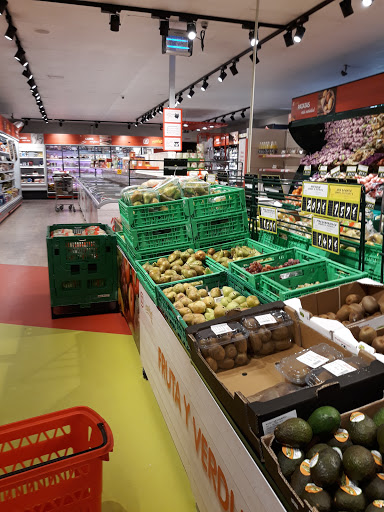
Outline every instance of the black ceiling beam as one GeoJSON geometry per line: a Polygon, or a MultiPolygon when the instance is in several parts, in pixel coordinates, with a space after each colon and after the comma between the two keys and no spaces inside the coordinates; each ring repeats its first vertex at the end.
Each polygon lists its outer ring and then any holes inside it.
{"type": "MultiPolygon", "coordinates": [[[[165,19],[169,18],[172,16],[181,18],[184,20],[203,20],[243,25],[246,28],[254,26],[254,21],[250,20],[244,20],[193,13],[188,13],[176,11],[161,10],[152,8],[113,4],[109,3],[100,3],[95,1],[83,0],[36,0],[45,2],[92,7],[100,9],[107,12],[116,11],[128,11],[149,14],[154,18],[165,19]]],[[[259,26],[266,28],[279,28],[283,26],[272,23],[259,22],[259,26]]]]}
{"type": "Polygon", "coordinates": [[[238,113],[244,112],[250,109],[250,106],[246,107],[244,107],[239,109],[230,111],[229,113],[217,115],[213,117],[206,120],[205,122],[212,122],[216,119],[224,117],[228,117],[228,116],[237,114],[238,113]]]}
{"type": "MultiPolygon", "coordinates": [[[[133,125],[136,121],[102,121],[86,120],[70,119],[56,118],[49,118],[49,121],[54,122],[71,123],[69,122],[79,123],[92,124],[96,123],[101,124],[120,124],[124,125],[131,124],[133,125]]],[[[22,117],[21,120],[25,120],[35,122],[41,122],[42,120],[43,119],[39,118],[22,117]]],[[[162,125],[162,123],[158,123],[154,122],[155,123],[148,123],[151,125],[162,125]]]]}

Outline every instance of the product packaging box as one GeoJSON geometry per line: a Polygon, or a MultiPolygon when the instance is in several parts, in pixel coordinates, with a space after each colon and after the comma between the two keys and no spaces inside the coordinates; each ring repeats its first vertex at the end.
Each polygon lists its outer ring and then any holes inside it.
{"type": "MultiPolygon", "coordinates": [[[[300,498],[293,489],[288,481],[281,472],[277,457],[273,449],[274,435],[270,434],[261,439],[263,456],[267,470],[288,502],[293,505],[293,509],[298,511],[313,512],[317,512],[317,509],[312,507],[307,501],[300,498]]],[[[341,428],[345,428],[352,413],[355,412],[360,412],[365,414],[372,418],[376,412],[384,406],[384,398],[365,405],[355,408],[346,412],[341,415],[341,428]]]]}
{"type": "Polygon", "coordinates": [[[192,326],[187,329],[192,361],[217,399],[227,411],[256,451],[261,454],[260,437],[272,432],[277,424],[289,417],[308,416],[312,410],[321,405],[329,404],[337,408],[342,412],[350,409],[357,405],[383,398],[384,365],[362,350],[358,355],[370,364],[362,371],[357,370],[328,380],[320,385],[309,387],[298,386],[287,382],[283,374],[276,368],[276,364],[286,357],[322,344],[331,351],[337,351],[343,357],[350,357],[353,353],[341,347],[300,321],[294,311],[282,302],[276,302],[259,306],[246,311],[233,313],[230,318],[226,317],[224,322],[240,322],[245,316],[268,315],[274,310],[284,310],[292,320],[294,342],[288,349],[263,356],[251,357],[248,364],[227,370],[214,371],[206,358],[206,350],[199,341],[199,331],[210,326],[222,326],[224,320],[220,318],[204,324],[204,327],[192,326]],[[259,393],[269,390],[267,395],[260,401],[259,393]]]}

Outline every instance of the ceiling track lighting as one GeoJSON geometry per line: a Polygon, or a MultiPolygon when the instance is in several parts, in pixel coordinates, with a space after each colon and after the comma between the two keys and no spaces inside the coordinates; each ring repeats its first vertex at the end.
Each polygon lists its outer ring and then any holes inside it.
{"type": "Polygon", "coordinates": [[[110,23],[109,21],[110,27],[110,31],[115,32],[119,32],[120,26],[121,25],[120,20],[120,15],[117,11],[116,13],[111,13],[110,16],[110,23]]]}
{"type": "Polygon", "coordinates": [[[191,99],[195,93],[194,89],[195,88],[191,87],[187,95],[187,97],[191,99]]]}
{"type": "Polygon", "coordinates": [[[227,74],[225,70],[227,69],[227,66],[223,66],[221,69],[221,72],[218,78],[218,81],[222,83],[225,79],[227,76],[227,74]]]}
{"type": "Polygon", "coordinates": [[[289,29],[284,35],[284,39],[286,47],[289,47],[294,45],[293,34],[292,35],[292,30],[289,29]]]}
{"type": "Polygon", "coordinates": [[[249,38],[250,44],[253,48],[258,42],[257,39],[255,37],[254,30],[250,30],[249,33],[249,38]]]}
{"type": "Polygon", "coordinates": [[[344,67],[341,72],[341,75],[344,77],[348,75],[348,67],[350,67],[349,65],[345,64],[344,67]]]}
{"type": "Polygon", "coordinates": [[[59,126],[62,127],[63,126],[63,122],[61,119],[59,122],[59,126]]]}
{"type": "Polygon", "coordinates": [[[37,86],[34,80],[32,79],[34,78],[32,78],[27,81],[27,82],[30,87],[30,88],[32,91],[36,89],[37,87],[37,86]]]}
{"type": "Polygon", "coordinates": [[[180,93],[177,100],[178,104],[182,104],[180,103],[182,102],[184,98],[183,99],[182,93],[180,93]]]}
{"type": "Polygon", "coordinates": [[[354,12],[353,8],[352,7],[352,0],[342,0],[339,4],[343,15],[344,17],[345,18],[353,14],[354,12]]]}
{"type": "Polygon", "coordinates": [[[136,126],[134,127],[138,127],[139,123],[137,119],[134,125],[136,126]]]}
{"type": "Polygon", "coordinates": [[[128,123],[127,126],[128,130],[132,129],[131,128],[131,123],[128,123]]]}
{"type": "Polygon", "coordinates": [[[235,59],[232,63],[230,67],[229,68],[229,69],[234,77],[236,75],[238,74],[237,65],[238,59],[235,59]]]}
{"type": "Polygon", "coordinates": [[[224,115],[221,119],[221,122],[224,123],[225,123],[225,119],[224,115]]]}
{"type": "Polygon", "coordinates": [[[244,109],[241,113],[241,117],[244,119],[246,116],[245,115],[245,111],[244,109]]]}
{"type": "Polygon", "coordinates": [[[207,78],[209,77],[206,77],[203,82],[202,87],[201,85],[201,89],[204,93],[206,91],[209,85],[208,82],[207,78]]]}
{"type": "Polygon", "coordinates": [[[167,37],[169,32],[169,20],[167,19],[160,21],[159,29],[161,37],[162,36],[167,37]]]}
{"type": "Polygon", "coordinates": [[[0,0],[0,15],[2,15],[3,14],[8,2],[6,1],[8,0],[0,0]]]}
{"type": "Polygon", "coordinates": [[[98,128],[99,124],[98,122],[94,122],[96,123],[94,124],[95,128],[98,128]]]}
{"type": "Polygon", "coordinates": [[[374,0],[362,0],[362,6],[365,7],[370,7],[373,3],[374,0]]]}
{"type": "Polygon", "coordinates": [[[20,46],[18,46],[18,49],[15,55],[14,56],[15,59],[19,61],[20,61],[20,60],[25,54],[25,53],[22,47],[20,46]]]}
{"type": "Polygon", "coordinates": [[[5,34],[5,38],[12,41],[15,36],[16,32],[16,28],[11,24],[10,23],[5,34]]]}
{"type": "Polygon", "coordinates": [[[191,22],[187,23],[187,33],[188,39],[192,41],[196,38],[197,34],[196,29],[196,25],[194,22],[191,22]]]}
{"type": "Polygon", "coordinates": [[[26,69],[22,72],[23,76],[24,76],[28,79],[26,80],[31,80],[33,77],[33,75],[29,68],[27,66],[27,69],[26,69]]]}
{"type": "Polygon", "coordinates": [[[305,27],[301,24],[297,26],[296,32],[293,39],[295,43],[300,43],[302,40],[306,31],[305,27]]]}
{"type": "MultiPolygon", "coordinates": [[[[254,58],[253,60],[253,54],[252,52],[249,56],[249,57],[253,63],[254,58]]],[[[256,63],[257,65],[260,61],[260,58],[259,60],[257,53],[256,56],[256,63]]]]}
{"type": "Polygon", "coordinates": [[[230,117],[231,121],[235,121],[235,117],[233,112],[230,117]]]}

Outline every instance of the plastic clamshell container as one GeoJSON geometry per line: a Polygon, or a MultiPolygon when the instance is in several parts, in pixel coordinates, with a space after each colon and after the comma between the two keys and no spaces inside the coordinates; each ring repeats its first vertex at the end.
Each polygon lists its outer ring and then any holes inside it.
{"type": "Polygon", "coordinates": [[[164,202],[168,201],[177,200],[182,198],[182,193],[180,184],[178,178],[170,178],[165,180],[157,186],[156,186],[154,190],[159,193],[160,202],[164,202]]]}
{"type": "Polygon", "coordinates": [[[326,343],[323,343],[289,356],[283,359],[278,363],[276,365],[277,370],[281,372],[288,381],[298,385],[305,385],[306,376],[315,368],[318,368],[337,359],[343,359],[343,354],[326,343]]]}
{"type": "Polygon", "coordinates": [[[249,332],[238,322],[223,322],[222,324],[214,325],[197,333],[196,338],[200,349],[203,356],[213,371],[217,372],[221,370],[228,370],[238,366],[243,366],[249,363],[248,350],[248,340],[249,332]]]}
{"type": "Polygon", "coordinates": [[[249,346],[251,355],[256,356],[264,356],[290,348],[294,340],[293,335],[293,321],[285,311],[281,310],[274,310],[265,314],[250,316],[245,316],[242,320],[242,324],[249,332],[249,346]]]}
{"type": "Polygon", "coordinates": [[[309,372],[305,379],[306,383],[310,386],[314,386],[322,384],[332,378],[347,374],[365,367],[369,366],[368,362],[357,356],[352,356],[347,358],[337,359],[330,363],[309,372]]]}
{"type": "Polygon", "coordinates": [[[185,180],[181,182],[181,187],[185,198],[195,197],[209,195],[210,193],[210,184],[202,180],[199,179],[195,180],[185,180]]]}

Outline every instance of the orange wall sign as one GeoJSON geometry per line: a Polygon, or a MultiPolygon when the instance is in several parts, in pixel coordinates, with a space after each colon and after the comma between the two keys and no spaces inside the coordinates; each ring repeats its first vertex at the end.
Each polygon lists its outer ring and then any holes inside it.
{"type": "Polygon", "coordinates": [[[112,136],[112,144],[110,145],[117,146],[127,146],[138,147],[142,146],[155,147],[162,147],[163,143],[163,137],[150,137],[132,136],[128,136],[124,135],[122,136],[112,136]]]}
{"type": "Polygon", "coordinates": [[[31,133],[21,133],[19,136],[19,142],[22,143],[32,143],[31,133]]]}
{"type": "Polygon", "coordinates": [[[0,115],[0,132],[2,132],[18,139],[19,137],[19,131],[13,123],[7,119],[0,115]]]}
{"type": "Polygon", "coordinates": [[[128,136],[83,135],[71,134],[44,134],[44,144],[67,145],[80,145],[103,146],[134,146],[162,147],[163,141],[162,137],[150,137],[128,136]]]}

